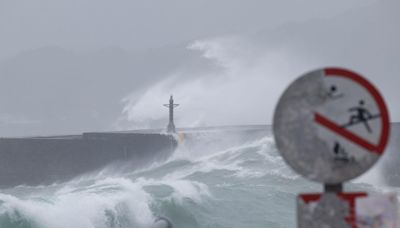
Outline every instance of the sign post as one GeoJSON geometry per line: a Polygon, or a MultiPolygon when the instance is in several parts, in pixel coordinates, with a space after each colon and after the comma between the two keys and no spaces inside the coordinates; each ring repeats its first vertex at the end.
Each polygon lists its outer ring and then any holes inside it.
{"type": "Polygon", "coordinates": [[[273,126],[274,134],[277,146],[282,156],[291,168],[308,179],[324,184],[325,194],[303,194],[298,197],[298,227],[357,227],[355,206],[358,199],[368,197],[367,193],[342,193],[342,187],[343,183],[359,176],[372,167],[378,160],[384,152],[389,136],[390,126],[388,110],[382,97],[376,88],[368,81],[357,73],[342,68],[326,68],[313,71],[302,76],[293,82],[282,95],[275,110],[273,126]],[[311,226],[314,220],[315,225],[311,226]]]}

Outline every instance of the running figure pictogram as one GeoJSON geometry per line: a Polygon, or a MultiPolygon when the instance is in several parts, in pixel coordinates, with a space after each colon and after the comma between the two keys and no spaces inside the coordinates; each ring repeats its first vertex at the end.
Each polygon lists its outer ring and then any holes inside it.
{"type": "Polygon", "coordinates": [[[369,133],[372,133],[372,130],[368,122],[368,121],[379,117],[381,115],[379,114],[373,115],[365,108],[364,107],[365,103],[364,100],[360,100],[359,102],[359,106],[353,107],[348,110],[349,112],[353,113],[350,117],[350,119],[348,123],[342,126],[342,127],[346,128],[354,125],[357,124],[363,123],[369,133]]]}

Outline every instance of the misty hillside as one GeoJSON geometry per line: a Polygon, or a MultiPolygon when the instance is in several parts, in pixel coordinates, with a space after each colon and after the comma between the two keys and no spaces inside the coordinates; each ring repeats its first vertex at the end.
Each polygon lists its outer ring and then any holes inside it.
{"type": "Polygon", "coordinates": [[[133,92],[140,93],[145,88],[174,70],[180,68],[182,64],[207,69],[207,63],[202,61],[197,57],[198,53],[188,51],[183,48],[176,48],[168,47],[146,51],[130,52],[117,48],[110,48],[88,53],[74,53],[57,47],[46,47],[23,53],[11,59],[0,63],[0,73],[1,77],[0,90],[0,136],[37,134],[76,133],[81,131],[110,129],[122,111],[121,99],[133,92]],[[186,59],[183,64],[181,59],[186,59]]]}

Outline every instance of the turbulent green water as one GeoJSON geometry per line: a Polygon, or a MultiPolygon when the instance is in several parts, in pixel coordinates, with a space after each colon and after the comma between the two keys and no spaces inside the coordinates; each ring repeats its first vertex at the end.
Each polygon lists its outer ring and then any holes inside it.
{"type": "MultiPolygon", "coordinates": [[[[0,228],[149,228],[159,216],[167,218],[178,228],[236,228],[295,227],[295,197],[300,192],[312,192],[319,191],[321,187],[299,177],[287,168],[283,161],[278,155],[271,136],[262,138],[255,138],[238,146],[233,146],[218,150],[206,144],[195,149],[182,145],[168,161],[151,165],[145,169],[115,173],[111,167],[96,174],[78,178],[69,182],[37,187],[19,187],[0,191],[0,228]]],[[[370,188],[365,184],[353,184],[357,187],[370,188]]]]}

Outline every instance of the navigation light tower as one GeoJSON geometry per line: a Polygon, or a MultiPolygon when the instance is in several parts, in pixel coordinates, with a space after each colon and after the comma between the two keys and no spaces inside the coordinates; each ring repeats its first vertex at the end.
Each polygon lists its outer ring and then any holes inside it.
{"type": "Polygon", "coordinates": [[[174,108],[175,108],[180,105],[178,104],[174,104],[173,96],[171,95],[170,97],[169,104],[164,104],[164,106],[169,108],[169,122],[167,128],[167,132],[170,133],[174,133],[176,132],[174,122],[174,108]]]}

